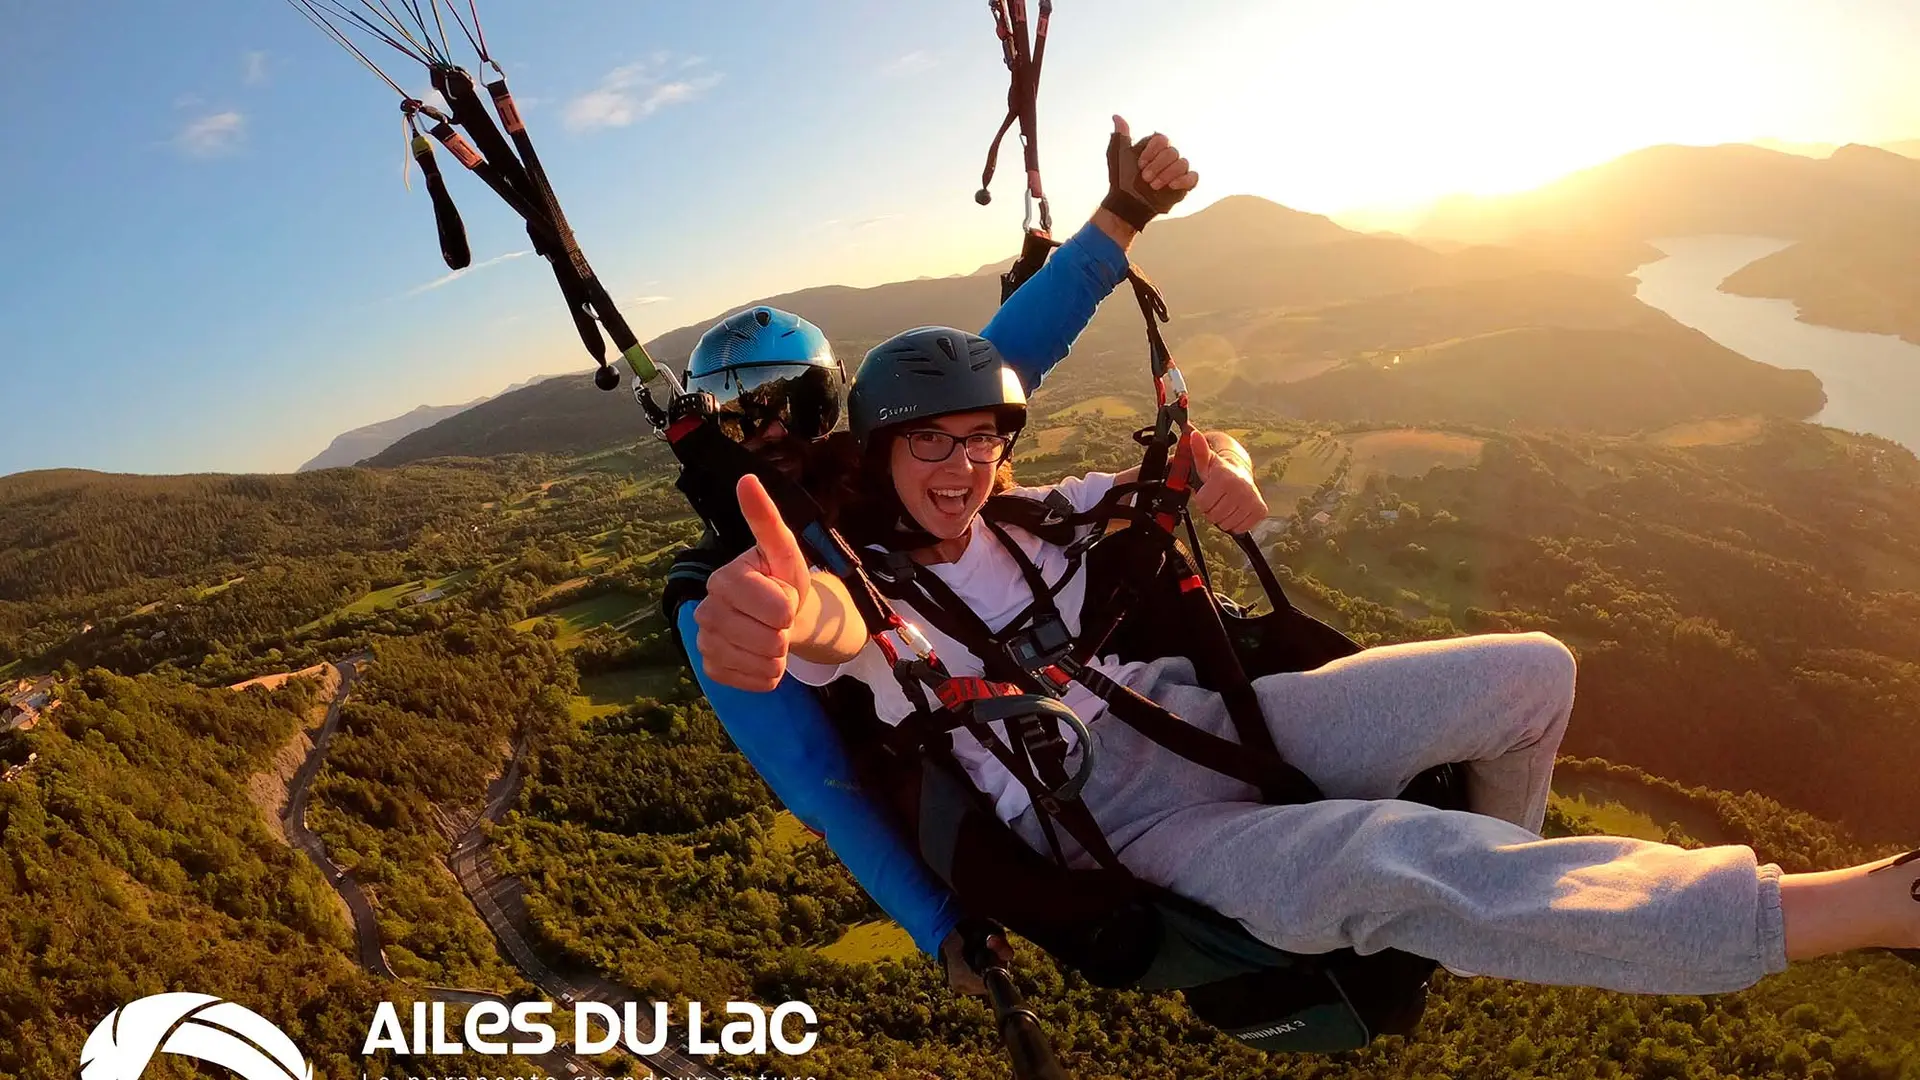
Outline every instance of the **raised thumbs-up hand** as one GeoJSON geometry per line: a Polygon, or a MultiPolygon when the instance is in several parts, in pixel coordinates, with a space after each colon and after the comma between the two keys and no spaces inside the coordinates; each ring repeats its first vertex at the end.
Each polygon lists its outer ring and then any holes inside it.
{"type": "Polygon", "coordinates": [[[813,602],[813,583],[801,548],[758,478],[748,474],[736,486],[741,508],[756,544],[709,577],[707,597],[695,608],[699,649],[707,675],[723,684],[747,691],[765,692],[776,688],[785,672],[790,643],[808,636],[819,606],[813,602]]]}
{"type": "Polygon", "coordinates": [[[1200,484],[1189,504],[1207,520],[1229,533],[1246,532],[1267,516],[1268,508],[1243,456],[1217,454],[1206,434],[1196,429],[1187,434],[1193,454],[1195,475],[1200,484]]]}
{"type": "Polygon", "coordinates": [[[1138,142],[1132,142],[1130,127],[1124,118],[1116,114],[1107,152],[1110,188],[1102,206],[1137,231],[1144,228],[1153,217],[1170,211],[1198,183],[1198,174],[1191,169],[1188,162],[1163,134],[1158,133],[1138,142]]]}

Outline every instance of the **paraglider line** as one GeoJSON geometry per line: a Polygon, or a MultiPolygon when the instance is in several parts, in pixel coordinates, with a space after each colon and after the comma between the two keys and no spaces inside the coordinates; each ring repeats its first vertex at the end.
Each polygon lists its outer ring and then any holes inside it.
{"type": "Polygon", "coordinates": [[[340,31],[312,8],[312,0],[286,0],[292,7],[362,62],[371,71],[405,99],[410,99],[410,95],[340,31]]]}

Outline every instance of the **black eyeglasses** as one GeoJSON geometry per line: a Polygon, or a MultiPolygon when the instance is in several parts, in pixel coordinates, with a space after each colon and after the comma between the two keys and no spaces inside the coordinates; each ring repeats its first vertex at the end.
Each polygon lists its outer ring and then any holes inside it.
{"type": "Polygon", "coordinates": [[[976,433],[960,436],[937,430],[918,430],[905,433],[903,437],[913,457],[923,462],[938,463],[950,458],[956,446],[965,443],[967,460],[980,464],[996,464],[1005,458],[1009,452],[1015,436],[985,433],[976,433]]]}

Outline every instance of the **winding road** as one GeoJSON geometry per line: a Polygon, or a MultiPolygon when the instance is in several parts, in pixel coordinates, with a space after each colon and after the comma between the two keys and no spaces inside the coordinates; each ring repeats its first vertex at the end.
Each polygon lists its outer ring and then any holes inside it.
{"type": "MultiPolygon", "coordinates": [[[[527,747],[524,737],[517,745],[507,771],[490,786],[485,809],[460,838],[450,857],[451,868],[463,889],[517,968],[555,1002],[599,1001],[621,1010],[626,1002],[641,1000],[637,993],[599,975],[561,976],[539,959],[525,939],[527,918],[520,880],[498,874],[486,846],[485,823],[498,821],[515,801],[524,776],[523,761],[527,747]]],[[[643,1060],[660,1076],[682,1080],[717,1080],[707,1066],[670,1047],[643,1060]]],[[[644,1042],[652,1039],[651,1009],[644,1009],[637,1022],[637,1034],[644,1042]]]]}
{"type": "Polygon", "coordinates": [[[384,954],[375,914],[366,893],[354,875],[333,863],[319,838],[308,829],[305,821],[310,785],[324,761],[326,747],[339,725],[342,707],[356,679],[358,665],[371,658],[364,653],[337,663],[341,678],[323,724],[312,740],[312,748],[290,783],[282,823],[288,838],[318,867],[346,903],[354,924],[359,963],[367,971],[390,980],[397,979],[384,954]]]}
{"type": "MultiPolygon", "coordinates": [[[[526,917],[519,880],[499,876],[485,848],[485,822],[497,822],[517,797],[523,777],[524,738],[517,746],[507,771],[490,785],[484,809],[456,843],[449,862],[461,886],[521,974],[558,1004],[590,999],[620,1006],[638,996],[603,977],[565,978],[552,971],[529,947],[523,935],[526,917]]],[[[371,660],[371,654],[363,653],[339,662],[340,682],[309,753],[291,779],[281,820],[287,836],[321,871],[349,908],[354,926],[359,964],[367,971],[386,980],[400,981],[385,958],[376,914],[366,892],[351,871],[344,870],[331,860],[322,841],[308,829],[305,820],[311,784],[324,762],[327,745],[340,724],[342,707],[358,675],[358,666],[371,660]]],[[[643,1060],[660,1080],[718,1080],[706,1066],[670,1048],[643,1060]]],[[[532,1058],[556,1077],[593,1076],[599,1071],[590,1063],[562,1050],[532,1058]]],[[[507,997],[490,992],[440,987],[422,987],[424,998],[468,1006],[484,999],[509,1004],[507,997]]],[[[642,1019],[640,1037],[650,1037],[650,1028],[642,1019]]]]}

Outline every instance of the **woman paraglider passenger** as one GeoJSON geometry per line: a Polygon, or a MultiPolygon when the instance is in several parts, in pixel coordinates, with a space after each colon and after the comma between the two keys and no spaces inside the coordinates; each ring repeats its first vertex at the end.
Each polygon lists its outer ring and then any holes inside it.
{"type": "MultiPolygon", "coordinates": [[[[1250,783],[1183,757],[1114,716],[1116,702],[1138,695],[1203,732],[1234,741],[1228,705],[1171,642],[1165,658],[1143,661],[1091,655],[1061,688],[1060,702],[1083,723],[1064,726],[1065,753],[1096,763],[1072,793],[1099,828],[1091,843],[1053,826],[1021,764],[976,727],[950,725],[952,754],[1001,820],[1037,851],[1055,850],[1073,867],[1094,868],[1104,846],[1127,872],[1235,920],[1259,941],[1293,954],[1397,950],[1483,976],[1645,993],[1719,993],[1743,988],[1795,961],[1857,948],[1920,948],[1920,854],[1819,874],[1786,875],[1741,845],[1694,850],[1610,835],[1541,839],[1552,765],[1572,708],[1576,666],[1567,648],[1545,634],[1483,636],[1373,648],[1312,669],[1251,680],[1273,747],[1325,797],[1275,805],[1250,783]],[[1466,809],[1441,809],[1395,798],[1424,769],[1459,762],[1466,776],[1466,809]]],[[[868,353],[847,396],[851,436],[861,453],[860,496],[840,520],[877,572],[922,583],[919,593],[889,593],[900,616],[919,627],[951,677],[990,688],[1006,666],[947,610],[962,603],[988,635],[1048,613],[1078,636],[1088,589],[1083,526],[1072,537],[983,516],[990,497],[1012,485],[1007,457],[1026,419],[1025,392],[989,342],[960,330],[924,327],[894,337],[868,353]]],[[[887,725],[910,724],[930,707],[910,661],[877,641],[840,577],[810,567],[757,480],[745,479],[738,492],[758,546],[714,573],[697,621],[708,675],[743,689],[766,689],[788,672],[814,686],[857,679],[887,725]]],[[[1189,433],[1197,484],[1190,505],[1219,526],[1236,532],[1265,514],[1245,456],[1229,438],[1189,433]]],[[[1082,520],[1135,480],[1131,472],[1070,478],[1048,489],[1015,489],[1065,521],[1082,520]]]]}

